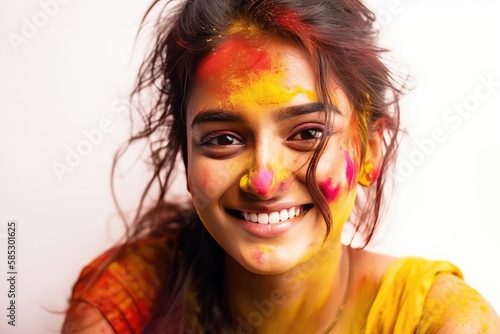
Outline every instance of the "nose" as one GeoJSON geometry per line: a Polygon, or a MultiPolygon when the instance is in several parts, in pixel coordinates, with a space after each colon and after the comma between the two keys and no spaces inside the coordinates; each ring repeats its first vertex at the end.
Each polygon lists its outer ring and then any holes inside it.
{"type": "Polygon", "coordinates": [[[273,198],[290,187],[293,180],[293,174],[286,168],[284,163],[282,147],[271,147],[270,142],[263,143],[256,148],[252,166],[248,170],[241,178],[239,183],[240,189],[247,193],[251,193],[262,199],[267,200],[273,198]]]}

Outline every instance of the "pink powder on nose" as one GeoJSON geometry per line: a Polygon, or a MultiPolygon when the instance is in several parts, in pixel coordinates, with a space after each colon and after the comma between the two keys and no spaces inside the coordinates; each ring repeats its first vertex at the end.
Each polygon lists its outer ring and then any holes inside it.
{"type": "Polygon", "coordinates": [[[257,174],[252,177],[251,180],[252,185],[254,189],[257,193],[262,195],[267,193],[272,184],[273,177],[274,173],[273,172],[266,169],[264,169],[257,174]]]}
{"type": "Polygon", "coordinates": [[[330,202],[334,201],[338,198],[340,191],[340,187],[338,186],[334,186],[331,178],[328,178],[327,180],[319,182],[319,185],[320,189],[324,196],[327,201],[330,202]]]}
{"type": "Polygon", "coordinates": [[[354,178],[354,173],[355,175],[354,168],[354,164],[352,160],[348,151],[344,151],[344,155],[346,162],[346,171],[345,173],[347,182],[348,182],[349,187],[352,187],[354,178]]]}

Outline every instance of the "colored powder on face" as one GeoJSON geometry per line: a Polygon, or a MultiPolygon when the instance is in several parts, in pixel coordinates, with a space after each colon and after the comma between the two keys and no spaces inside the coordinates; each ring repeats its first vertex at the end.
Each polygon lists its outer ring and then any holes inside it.
{"type": "Polygon", "coordinates": [[[279,184],[279,190],[282,191],[287,189],[290,187],[292,180],[290,171],[289,171],[284,168],[277,168],[277,170],[275,174],[276,178],[276,183],[279,184]]]}
{"type": "Polygon", "coordinates": [[[302,94],[306,95],[310,101],[314,101],[316,97],[314,92],[307,90],[300,86],[288,87],[285,86],[285,72],[282,68],[275,71],[255,72],[243,77],[236,77],[231,80],[232,89],[228,101],[235,107],[244,107],[258,111],[260,105],[271,104],[284,104],[289,102],[294,99],[297,95],[302,94]]]}
{"type": "Polygon", "coordinates": [[[266,168],[251,177],[250,181],[253,188],[257,193],[261,195],[266,194],[268,193],[272,184],[274,173],[266,168]]]}
{"type": "Polygon", "coordinates": [[[256,110],[259,106],[267,104],[286,104],[302,93],[311,101],[316,101],[316,95],[314,91],[305,89],[300,85],[286,85],[286,73],[294,69],[287,69],[284,65],[284,55],[275,50],[269,52],[269,43],[272,43],[272,39],[266,38],[262,32],[258,32],[256,27],[244,28],[240,22],[236,21],[230,31],[232,36],[218,47],[202,61],[197,71],[197,80],[211,88],[219,95],[219,99],[226,101],[232,106],[236,108],[256,110]]]}
{"type": "Polygon", "coordinates": [[[257,263],[262,265],[264,262],[264,254],[260,252],[258,252],[253,255],[254,260],[257,262],[257,263]]]}
{"type": "Polygon", "coordinates": [[[251,177],[247,174],[242,177],[239,184],[240,188],[246,191],[255,191],[260,195],[267,194],[271,191],[277,190],[278,191],[282,191],[288,189],[292,183],[291,173],[283,168],[273,168],[272,164],[261,171],[256,173],[255,172],[251,173],[251,177]]]}
{"type": "Polygon", "coordinates": [[[213,53],[207,56],[200,65],[197,72],[197,79],[201,82],[207,83],[214,87],[221,88],[226,88],[222,91],[229,89],[221,86],[219,80],[226,81],[230,81],[235,77],[244,77],[249,72],[256,74],[271,69],[271,60],[268,54],[255,45],[253,45],[244,39],[235,36],[215,49],[213,53]],[[214,75],[218,79],[214,81],[214,75]]]}
{"type": "Polygon", "coordinates": [[[246,191],[248,191],[249,187],[249,179],[248,174],[245,174],[240,180],[239,184],[240,188],[246,191]]]}
{"type": "Polygon", "coordinates": [[[335,201],[338,197],[340,192],[340,187],[338,186],[334,186],[331,178],[328,178],[327,180],[319,182],[319,187],[326,200],[329,202],[335,201]]]}
{"type": "Polygon", "coordinates": [[[353,185],[355,170],[354,164],[352,160],[348,151],[344,150],[344,155],[346,162],[346,179],[350,189],[353,185]]]}
{"type": "Polygon", "coordinates": [[[267,254],[271,253],[274,249],[274,246],[268,245],[261,245],[260,248],[262,252],[262,253],[267,254]]]}

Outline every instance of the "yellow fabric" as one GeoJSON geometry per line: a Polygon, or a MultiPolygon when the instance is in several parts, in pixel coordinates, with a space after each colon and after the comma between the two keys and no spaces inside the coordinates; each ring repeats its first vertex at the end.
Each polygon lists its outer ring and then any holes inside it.
{"type": "MultiPolygon", "coordinates": [[[[71,307],[82,301],[94,306],[98,309],[117,333],[140,333],[141,329],[150,317],[150,307],[166,274],[167,266],[173,255],[167,246],[167,238],[145,239],[126,246],[122,255],[110,263],[106,261],[119,249],[113,249],[105,253],[84,268],[72,292],[71,307]],[[95,275],[103,263],[109,263],[106,268],[97,278],[95,275]]],[[[422,317],[427,295],[437,278],[443,275],[452,275],[463,278],[460,270],[449,262],[441,261],[430,261],[418,258],[402,258],[391,264],[382,277],[380,287],[366,319],[365,334],[425,334],[435,327],[436,316],[422,317]]]]}
{"type": "Polygon", "coordinates": [[[455,266],[445,261],[430,261],[419,258],[403,258],[395,261],[385,272],[381,282],[380,288],[370,310],[367,320],[365,330],[365,334],[423,334],[434,325],[426,322],[426,317],[421,318],[427,296],[429,291],[438,277],[449,274],[463,279],[461,271],[455,266]]]}

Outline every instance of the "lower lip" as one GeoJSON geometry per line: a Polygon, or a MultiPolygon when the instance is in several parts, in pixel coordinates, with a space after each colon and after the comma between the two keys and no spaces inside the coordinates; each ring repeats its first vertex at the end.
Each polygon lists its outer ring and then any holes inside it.
{"type": "Polygon", "coordinates": [[[308,212],[307,211],[298,216],[283,222],[279,222],[274,224],[261,224],[247,221],[244,219],[239,219],[244,229],[248,232],[254,235],[265,238],[272,238],[280,236],[284,234],[296,225],[308,212]]]}

